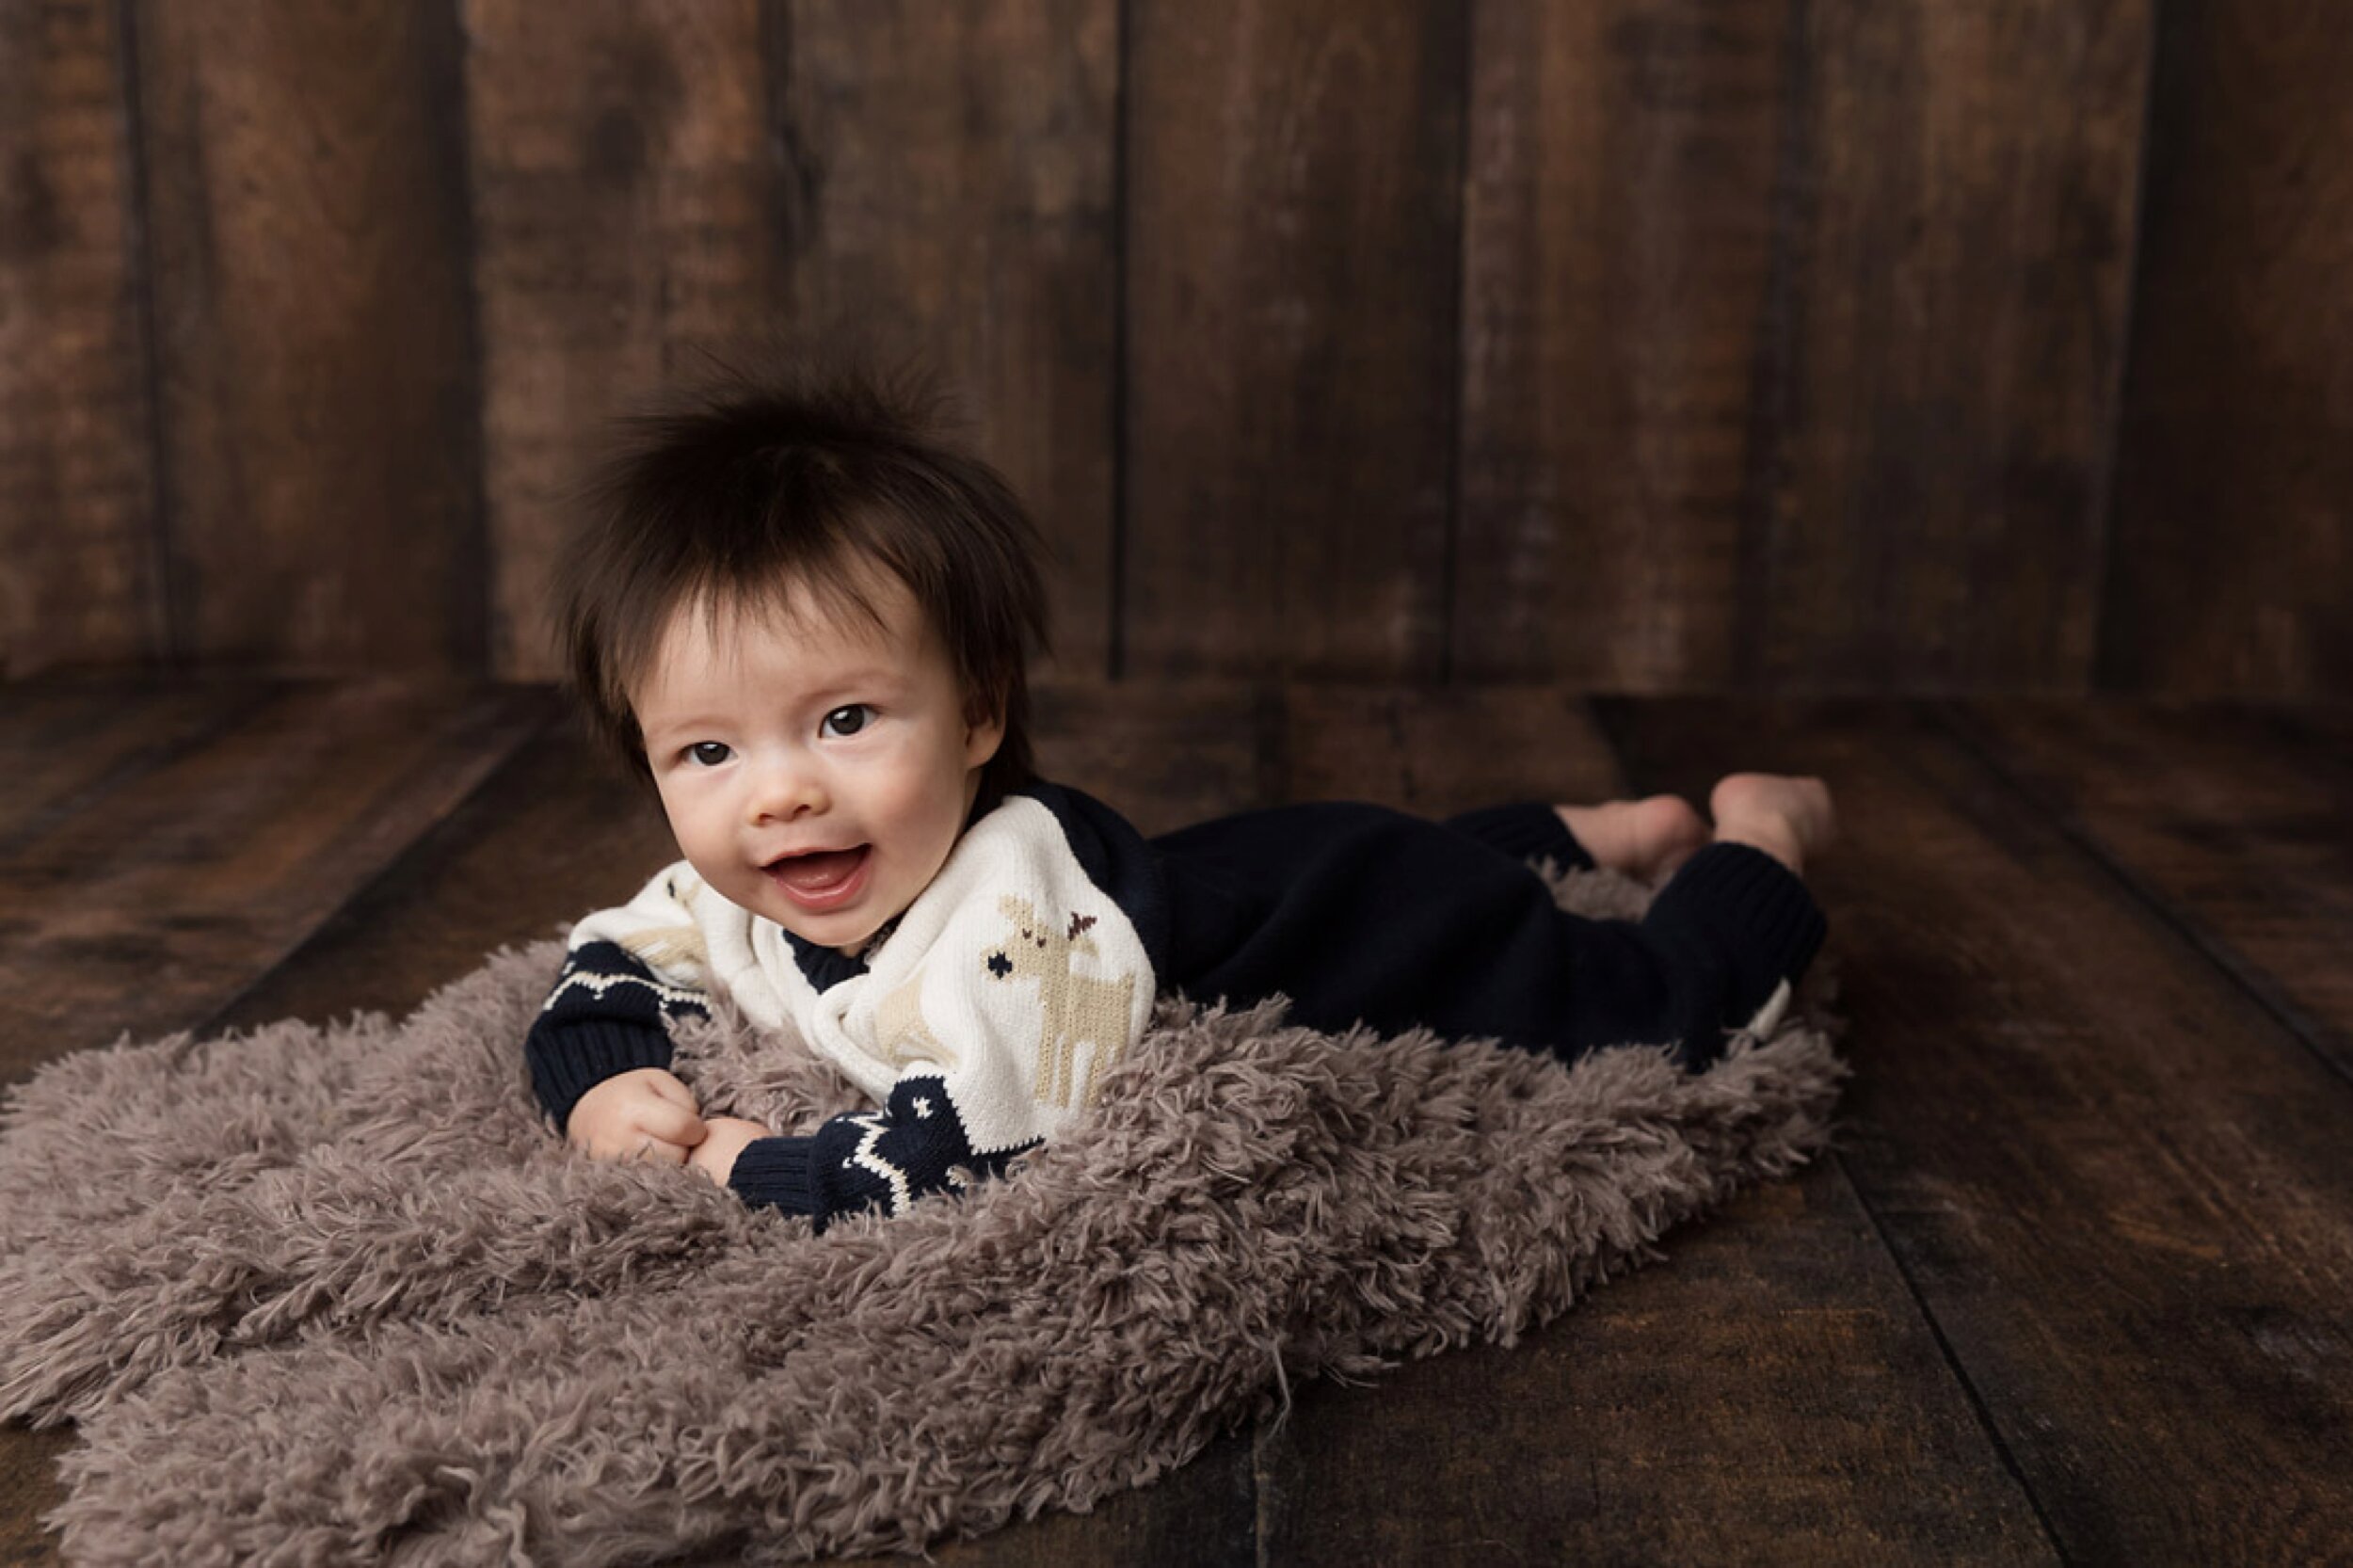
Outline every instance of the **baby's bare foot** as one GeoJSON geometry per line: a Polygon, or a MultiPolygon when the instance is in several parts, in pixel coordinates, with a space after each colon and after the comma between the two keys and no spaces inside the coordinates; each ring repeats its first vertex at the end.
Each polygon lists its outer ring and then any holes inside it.
{"type": "Polygon", "coordinates": [[[1837,837],[1835,811],[1828,787],[1818,778],[1750,773],[1730,775],[1717,784],[1709,799],[1717,841],[1744,842],[1774,856],[1801,875],[1807,859],[1828,848],[1837,837]]]}
{"type": "Polygon", "coordinates": [[[1689,802],[1669,793],[1634,801],[1610,801],[1588,807],[1556,805],[1555,809],[1575,838],[1599,866],[1647,881],[1671,871],[1709,841],[1708,826],[1689,802]]]}

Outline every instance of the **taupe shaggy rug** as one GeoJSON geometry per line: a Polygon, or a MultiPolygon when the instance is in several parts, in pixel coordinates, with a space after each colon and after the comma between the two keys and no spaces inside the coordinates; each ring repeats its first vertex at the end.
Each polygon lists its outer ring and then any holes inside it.
{"type": "MultiPolygon", "coordinates": [[[[1573,1065],[1478,1043],[1326,1036],[1283,1025],[1277,1006],[1229,1014],[1165,1002],[1088,1126],[965,1196],[812,1235],[806,1222],[749,1209],[692,1173],[574,1159],[539,1121],[519,1048],[562,951],[544,942],[500,953],[399,1021],[377,1016],[89,1051],[56,1062],[11,1096],[0,1130],[0,1414],[81,1427],[57,1514],[69,1560],[95,1563],[616,1563],[738,1553],[755,1561],[920,1544],[1151,1482],[1228,1428],[1277,1409],[1302,1377],[1368,1375],[1401,1358],[1518,1336],[1649,1256],[1662,1231],[1822,1148],[1839,1080],[1820,969],[1769,1041],[1738,1036],[1720,1065],[1687,1077],[1656,1048],[1616,1048],[1573,1065]]],[[[706,1103],[802,1131],[855,1096],[793,1042],[755,1038],[724,1013],[680,1035],[680,1066],[706,1103]]],[[[1606,872],[1562,878],[1561,902],[1592,913],[1634,913],[1648,891],[1606,872]]]]}

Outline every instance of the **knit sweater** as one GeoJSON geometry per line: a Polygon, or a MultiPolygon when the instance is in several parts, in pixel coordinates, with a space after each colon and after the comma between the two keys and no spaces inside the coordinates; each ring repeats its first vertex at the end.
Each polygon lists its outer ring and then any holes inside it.
{"type": "Polygon", "coordinates": [[[1494,807],[1438,824],[1365,805],[1294,806],[1223,819],[1147,841],[1115,811],[1080,792],[1039,781],[976,813],[933,882],[856,956],[816,946],[714,894],[684,860],[663,869],[626,905],[591,914],[572,929],[563,969],[525,1045],[536,1093],[560,1129],[583,1093],[616,1073],[671,1064],[668,1024],[723,990],[755,1026],[792,1030],[867,1094],[875,1108],[828,1119],[812,1135],[755,1140],[738,1156],[729,1183],[746,1201],[828,1220],[865,1208],[896,1214],[921,1196],[997,1173],[1085,1111],[1110,1069],[1140,1040],[1156,994],[1241,1004],[1282,994],[1293,1021],[1335,1031],[1361,1022],[1388,1032],[1413,1025],[1571,1056],[1600,1044],[1650,1040],[1673,1045],[1693,1066],[1714,1056],[1725,1028],[1769,1022],[1820,942],[1824,922],[1802,884],[1769,856],[1742,845],[1712,845],[1685,865],[1641,922],[1584,920],[1558,910],[1529,859],[1591,864],[1546,806],[1494,807]]]}

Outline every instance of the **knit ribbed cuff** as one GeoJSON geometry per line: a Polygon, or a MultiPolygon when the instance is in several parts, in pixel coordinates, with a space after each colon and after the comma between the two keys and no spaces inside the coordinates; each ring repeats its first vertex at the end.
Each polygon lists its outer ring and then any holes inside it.
{"type": "Polygon", "coordinates": [[[1543,803],[1526,802],[1482,808],[1446,819],[1445,825],[1522,860],[1552,859],[1563,870],[1591,868],[1595,864],[1588,852],[1579,844],[1553,807],[1543,803]]]}
{"type": "Polygon", "coordinates": [[[752,1141],[737,1155],[728,1184],[748,1205],[773,1207],[790,1213],[815,1215],[818,1206],[811,1176],[814,1137],[773,1137],[752,1141]]]}
{"type": "Polygon", "coordinates": [[[1736,1027],[1751,1020],[1785,977],[1794,985],[1824,941],[1828,923],[1804,883],[1775,857],[1748,844],[1721,842],[1704,848],[1682,866],[1657,897],[1643,920],[1645,927],[1694,946],[1725,964],[1728,981],[1722,1022],[1736,1027]]]}
{"type": "Polygon", "coordinates": [[[536,1093],[561,1130],[567,1129],[570,1112],[586,1091],[620,1073],[649,1067],[669,1068],[673,1061],[673,1046],[662,1028],[593,1019],[578,1019],[535,1027],[525,1047],[536,1093]]]}

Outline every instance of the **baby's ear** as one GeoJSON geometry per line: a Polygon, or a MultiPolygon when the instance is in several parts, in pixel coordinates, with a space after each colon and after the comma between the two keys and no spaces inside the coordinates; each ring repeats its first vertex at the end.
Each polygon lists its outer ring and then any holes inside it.
{"type": "Polygon", "coordinates": [[[1006,728],[1002,704],[981,696],[967,704],[965,718],[967,732],[964,759],[968,769],[980,768],[993,759],[1002,744],[1006,728]]]}

